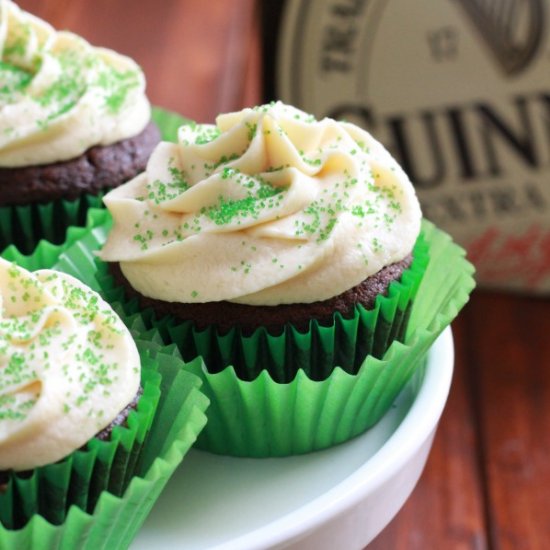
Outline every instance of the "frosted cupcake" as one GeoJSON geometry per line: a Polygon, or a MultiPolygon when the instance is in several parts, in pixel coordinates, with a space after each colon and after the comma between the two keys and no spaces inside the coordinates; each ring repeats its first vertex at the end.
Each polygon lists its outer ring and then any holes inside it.
{"type": "Polygon", "coordinates": [[[369,134],[352,125],[327,119],[319,121],[294,108],[278,103],[220,116],[215,125],[180,127],[178,144],[161,143],[152,155],[145,173],[107,195],[103,222],[66,250],[57,266],[98,287],[127,320],[141,316],[144,334],[156,328],[166,343],[176,343],[184,357],[204,357],[205,366],[196,363],[188,369],[202,379],[209,400],[208,421],[197,442],[198,447],[217,453],[252,457],[282,456],[313,451],[344,442],[373,426],[386,412],[418,368],[431,344],[463,307],[473,286],[472,267],[464,258],[464,251],[426,220],[420,220],[420,210],[409,180],[388,153],[369,134]]]}
{"type": "MultiPolygon", "coordinates": [[[[3,502],[1,516],[12,515],[11,520],[15,525],[24,520],[25,511],[17,509],[18,477],[24,471],[23,478],[29,478],[36,469],[57,463],[88,444],[95,437],[109,442],[115,426],[126,426],[128,414],[139,407],[141,366],[140,357],[133,339],[121,320],[100,297],[74,278],[51,270],[42,270],[32,273],[0,258],[0,282],[2,315],[0,323],[0,333],[2,382],[0,388],[0,475],[4,491],[0,498],[3,502]]],[[[36,512],[46,515],[61,512],[44,509],[44,502],[35,502],[36,512]]],[[[92,509],[97,495],[89,495],[88,504],[92,509]]],[[[117,464],[124,478],[127,464],[117,464]]],[[[153,404],[158,400],[158,389],[153,394],[153,404]]],[[[147,401],[151,401],[151,389],[147,388],[147,401]]],[[[72,503],[67,495],[66,509],[72,503]]],[[[121,492],[127,487],[121,482],[121,492]]],[[[112,475],[121,477],[120,471],[112,475]]]]}
{"type": "Polygon", "coordinates": [[[1,225],[0,250],[12,242],[30,252],[40,237],[59,243],[64,240],[66,226],[84,223],[87,207],[101,205],[97,195],[129,180],[144,169],[150,153],[159,140],[159,131],[151,121],[151,109],[145,93],[145,80],[141,70],[133,60],[109,50],[94,47],[76,35],[65,31],[57,32],[47,23],[22,10],[9,0],[0,0],[0,42],[1,50],[0,73],[0,201],[1,225]]]}
{"type": "Polygon", "coordinates": [[[298,368],[305,368],[315,379],[325,377],[337,364],[352,373],[370,352],[380,357],[390,343],[404,333],[408,306],[414,294],[414,288],[407,288],[399,309],[383,322],[365,320],[366,315],[411,266],[413,249],[419,237],[421,213],[411,182],[386,150],[366,132],[351,124],[325,119],[318,121],[298,109],[279,103],[219,116],[215,125],[182,126],[177,144],[161,143],[155,150],[144,173],[104,197],[115,223],[99,256],[112,264],[117,282],[125,287],[128,298],[137,296],[143,308],[151,307],[159,317],[170,317],[189,326],[187,333],[176,340],[185,358],[201,352],[211,373],[232,365],[243,379],[252,379],[264,367],[279,381],[292,380],[298,368]],[[228,357],[219,347],[225,344],[208,342],[201,345],[196,334],[209,330],[217,340],[235,337],[228,357]],[[269,352],[268,339],[285,337],[284,351],[269,352]],[[333,332],[325,346],[317,337],[327,327],[333,332]],[[256,351],[244,353],[241,348],[253,340],[257,340],[256,351]],[[357,332],[362,333],[357,346],[357,332]]]}
{"type": "Polygon", "coordinates": [[[127,548],[168,480],[204,426],[208,399],[199,391],[200,379],[186,371],[186,366],[172,349],[162,348],[154,342],[156,336],[135,339],[112,308],[84,283],[63,272],[36,268],[43,264],[54,265],[60,251],[43,241],[30,257],[11,250],[21,265],[0,259],[0,369],[3,373],[0,388],[0,539],[4,548],[13,550],[38,546],[46,548],[127,548]]]}

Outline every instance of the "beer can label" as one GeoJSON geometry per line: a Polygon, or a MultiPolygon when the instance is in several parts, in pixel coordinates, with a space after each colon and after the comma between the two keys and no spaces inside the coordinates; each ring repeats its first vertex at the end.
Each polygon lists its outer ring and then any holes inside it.
{"type": "Polygon", "coordinates": [[[476,264],[481,285],[543,293],[550,293],[550,32],[550,0],[316,0],[290,0],[285,4],[277,54],[277,93],[281,99],[322,117],[342,118],[360,124],[387,146],[409,175],[416,188],[425,216],[447,231],[468,250],[470,259],[476,264]]]}

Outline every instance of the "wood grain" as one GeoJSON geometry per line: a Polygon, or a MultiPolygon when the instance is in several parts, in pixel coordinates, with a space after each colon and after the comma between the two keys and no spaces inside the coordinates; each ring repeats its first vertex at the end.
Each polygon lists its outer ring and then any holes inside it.
{"type": "Polygon", "coordinates": [[[490,537],[494,547],[505,550],[520,549],[544,549],[550,547],[550,315],[548,300],[498,294],[479,293],[473,302],[468,315],[467,337],[470,342],[469,348],[471,376],[475,383],[472,388],[479,416],[480,442],[490,524],[490,537]]]}
{"type": "Polygon", "coordinates": [[[425,471],[413,494],[397,517],[374,542],[369,545],[369,550],[403,549],[420,550],[435,548],[470,549],[487,549],[487,540],[483,496],[483,484],[478,467],[479,458],[474,451],[479,437],[475,427],[475,420],[467,374],[467,357],[465,353],[465,324],[463,316],[453,326],[456,360],[453,382],[448,402],[441,421],[425,471]]]}

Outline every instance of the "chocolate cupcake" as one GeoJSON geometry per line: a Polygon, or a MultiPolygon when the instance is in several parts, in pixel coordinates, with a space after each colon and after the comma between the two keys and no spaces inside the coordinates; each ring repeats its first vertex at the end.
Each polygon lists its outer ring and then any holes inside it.
{"type": "Polygon", "coordinates": [[[3,85],[0,89],[0,187],[0,250],[13,243],[29,253],[41,237],[57,243],[64,241],[67,226],[84,224],[88,207],[102,205],[98,195],[131,179],[144,169],[150,153],[161,137],[158,130],[151,120],[151,109],[145,94],[145,80],[142,72],[133,60],[106,49],[93,47],[83,39],[67,31],[57,32],[45,22],[20,9],[12,1],[2,0],[0,4],[0,28],[4,37],[1,53],[0,75],[3,85]]]}
{"type": "Polygon", "coordinates": [[[176,340],[185,358],[201,353],[211,373],[232,365],[242,379],[252,379],[265,367],[277,382],[288,382],[303,368],[313,379],[325,379],[336,365],[354,373],[369,353],[381,356],[394,339],[403,338],[412,291],[390,318],[376,320],[373,334],[357,339],[346,334],[350,331],[373,332],[362,319],[411,266],[413,249],[419,236],[421,213],[412,185],[397,163],[368,133],[351,124],[325,119],[320,121],[281,102],[218,117],[216,125],[182,126],[177,144],[161,143],[152,155],[145,173],[108,194],[104,199],[115,224],[99,257],[113,264],[112,271],[128,298],[137,297],[143,309],[151,307],[158,317],[169,316],[192,327],[186,336],[176,340]],[[309,333],[311,341],[318,340],[319,331],[328,327],[334,333],[328,350],[312,344],[304,348],[301,335],[309,333]],[[260,333],[270,338],[285,336],[284,365],[277,359],[260,333]],[[256,338],[262,347],[251,364],[242,351],[242,340],[256,338]],[[212,340],[233,339],[229,356],[212,340]],[[196,334],[209,330],[213,337],[202,346],[196,334]],[[351,319],[361,328],[344,328],[351,319]]]}
{"type": "MultiPolygon", "coordinates": [[[[24,255],[10,247],[11,263],[0,258],[0,336],[2,379],[0,387],[0,539],[7,550],[26,548],[38,541],[40,547],[56,549],[90,547],[127,548],[167,482],[206,423],[204,412],[209,400],[199,391],[200,379],[190,373],[175,351],[159,347],[155,332],[135,339],[112,308],[84,283],[65,273],[40,267],[56,265],[65,246],[55,247],[44,241],[40,243],[32,255],[24,255]]],[[[90,234],[98,236],[97,230],[89,227],[90,234]]],[[[107,211],[97,210],[104,218],[107,211]]]]}
{"type": "Polygon", "coordinates": [[[449,237],[424,219],[417,237],[419,211],[408,180],[389,155],[367,134],[351,125],[315,120],[299,111],[277,104],[220,117],[217,126],[180,128],[178,145],[161,143],[152,155],[147,172],[105,198],[114,219],[102,211],[104,220],[66,249],[56,267],[99,288],[131,327],[136,314],[141,320],[140,334],[147,335],[156,329],[166,343],[176,343],[185,356],[203,356],[206,366],[196,362],[187,369],[202,379],[209,400],[208,421],[197,442],[198,447],[217,453],[252,457],[283,456],[314,451],[349,440],[378,422],[419,367],[430,345],[464,305],[473,286],[472,267],[449,237]],[[225,305],[259,313],[248,327],[239,311],[230,319],[225,305]],[[286,314],[306,311],[306,327],[300,319],[258,317],[277,310],[286,314]],[[177,319],[178,311],[208,307],[210,319],[193,312],[188,320],[177,319]],[[159,287],[156,297],[145,290],[159,287]],[[333,311],[331,318],[319,303],[333,311]]]}
{"type": "MultiPolygon", "coordinates": [[[[76,452],[88,449],[91,441],[99,435],[98,441],[114,442],[113,433],[117,426],[128,428],[128,416],[135,413],[139,422],[141,366],[140,356],[130,333],[112,309],[94,292],[72,277],[52,270],[40,270],[33,273],[0,258],[0,286],[2,305],[0,332],[2,382],[0,388],[0,470],[3,484],[1,522],[15,528],[21,527],[29,518],[29,510],[18,509],[17,502],[28,500],[22,480],[32,477],[46,485],[37,493],[48,495],[47,469],[56,467],[76,452]]],[[[103,485],[116,487],[115,494],[122,494],[131,476],[131,469],[139,454],[140,445],[136,439],[129,449],[117,449],[110,465],[103,464],[100,458],[91,462],[101,475],[103,485]]],[[[26,505],[45,517],[62,517],[74,499],[82,500],[82,486],[74,496],[74,484],[69,482],[62,510],[47,498],[26,505]]],[[[99,492],[93,488],[95,482],[93,473],[87,483],[89,489],[86,506],[93,510],[99,492]]],[[[147,387],[145,401],[154,408],[158,399],[158,388],[147,387]]],[[[150,422],[148,413],[144,422],[150,422]]]]}

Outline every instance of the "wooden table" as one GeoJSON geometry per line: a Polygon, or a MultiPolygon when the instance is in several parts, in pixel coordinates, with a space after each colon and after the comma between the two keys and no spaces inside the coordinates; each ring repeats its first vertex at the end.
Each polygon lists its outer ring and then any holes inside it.
{"type": "MultiPolygon", "coordinates": [[[[452,389],[426,469],[410,500],[382,534],[369,546],[369,550],[494,549],[550,549],[550,301],[546,298],[533,298],[477,290],[453,327],[456,347],[456,367],[452,389]]],[[[60,28],[67,28],[82,35],[94,44],[111,47],[136,59],[147,74],[149,95],[153,103],[174,110],[199,121],[212,121],[216,113],[256,104],[260,98],[258,41],[254,31],[254,0],[23,0],[19,4],[60,28]]]]}

